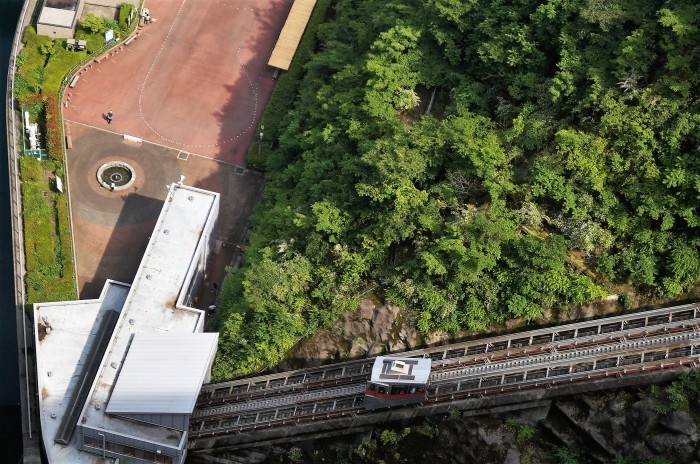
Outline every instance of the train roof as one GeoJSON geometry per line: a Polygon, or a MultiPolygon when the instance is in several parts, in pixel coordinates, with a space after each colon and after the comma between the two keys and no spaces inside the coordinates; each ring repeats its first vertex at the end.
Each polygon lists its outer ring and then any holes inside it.
{"type": "Polygon", "coordinates": [[[405,385],[416,384],[427,384],[431,369],[431,359],[427,358],[408,358],[388,357],[382,356],[376,358],[372,368],[371,381],[390,384],[395,383],[400,383],[405,385]]]}

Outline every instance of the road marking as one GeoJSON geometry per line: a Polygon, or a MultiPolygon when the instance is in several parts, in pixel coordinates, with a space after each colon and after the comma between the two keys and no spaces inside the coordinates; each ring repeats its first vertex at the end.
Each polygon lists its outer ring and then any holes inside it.
{"type": "Polygon", "coordinates": [[[258,115],[259,100],[258,89],[260,82],[259,78],[254,82],[243,63],[241,56],[241,50],[246,43],[244,39],[239,46],[236,52],[237,60],[254,95],[254,109],[250,112],[251,116],[250,122],[247,127],[238,134],[228,139],[212,144],[203,144],[199,145],[182,143],[176,140],[171,139],[158,132],[149,122],[146,118],[143,112],[143,98],[146,86],[162,52],[178,21],[186,0],[182,0],[181,4],[165,37],[149,68],[142,84],[138,99],[138,107],[141,118],[151,131],[159,137],[168,142],[184,147],[204,148],[220,146],[238,139],[253,128],[255,120],[258,115]]]}
{"type": "MultiPolygon", "coordinates": [[[[245,170],[245,167],[235,163],[222,160],[208,156],[195,153],[189,151],[189,155],[201,158],[223,164],[235,167],[243,167],[245,170]]],[[[114,134],[120,137],[124,136],[122,132],[115,132],[111,130],[89,124],[84,123],[72,120],[65,119],[72,124],[75,124],[109,133],[114,134]]],[[[142,144],[148,144],[161,147],[170,150],[177,152],[181,152],[181,149],[177,148],[157,142],[151,141],[144,139],[142,144]]]]}

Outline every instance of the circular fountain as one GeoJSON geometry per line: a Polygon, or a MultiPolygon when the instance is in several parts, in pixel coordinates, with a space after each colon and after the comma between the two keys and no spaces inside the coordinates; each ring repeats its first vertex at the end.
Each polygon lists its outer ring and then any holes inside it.
{"type": "Polygon", "coordinates": [[[132,185],[136,178],[135,171],[129,164],[123,162],[115,161],[102,164],[97,172],[97,179],[101,186],[112,191],[118,191],[126,189],[132,185]]]}

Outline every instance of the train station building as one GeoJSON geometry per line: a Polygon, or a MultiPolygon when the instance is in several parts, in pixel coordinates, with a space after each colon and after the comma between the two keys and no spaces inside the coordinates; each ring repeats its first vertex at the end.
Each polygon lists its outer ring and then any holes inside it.
{"type": "Polygon", "coordinates": [[[188,438],[189,420],[202,384],[208,382],[216,351],[218,333],[203,333],[205,312],[193,307],[194,298],[200,290],[212,248],[219,207],[219,194],[175,183],[170,186],[164,204],[132,285],[109,280],[98,299],[34,304],[34,323],[40,416],[44,447],[50,463],[157,463],[178,464],[184,462],[188,438]]]}

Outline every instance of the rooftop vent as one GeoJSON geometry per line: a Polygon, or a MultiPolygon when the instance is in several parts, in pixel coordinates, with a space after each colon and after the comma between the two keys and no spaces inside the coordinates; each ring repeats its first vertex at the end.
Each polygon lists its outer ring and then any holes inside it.
{"type": "Polygon", "coordinates": [[[399,360],[395,361],[392,367],[392,370],[403,374],[408,374],[409,372],[409,366],[405,363],[402,361],[397,361],[399,360]]]}
{"type": "Polygon", "coordinates": [[[116,369],[118,365],[116,362],[111,362],[110,365],[112,368],[116,369]]]}
{"type": "Polygon", "coordinates": [[[189,197],[188,195],[188,200],[191,202],[193,202],[195,198],[194,196],[190,195],[189,197]]]}
{"type": "Polygon", "coordinates": [[[170,232],[169,229],[166,229],[162,232],[166,235],[169,235],[170,232]]]}
{"type": "Polygon", "coordinates": [[[132,318],[128,320],[128,321],[130,325],[134,325],[135,321],[136,320],[132,318]]]}

